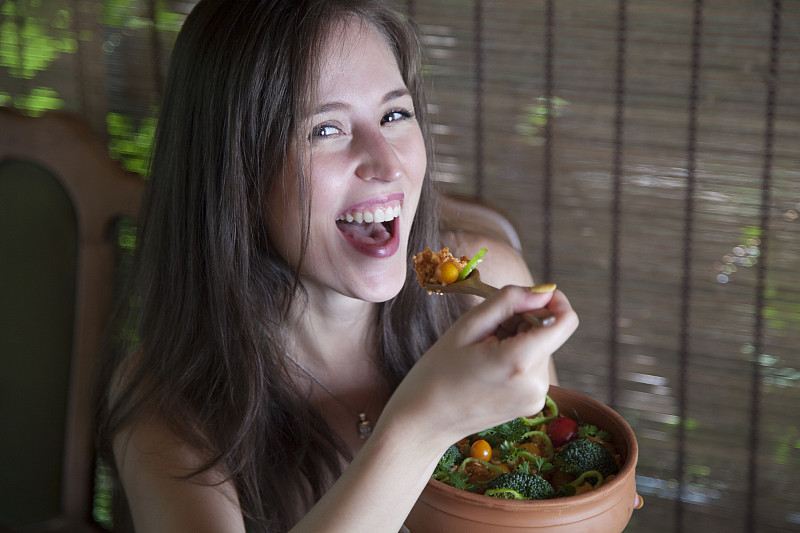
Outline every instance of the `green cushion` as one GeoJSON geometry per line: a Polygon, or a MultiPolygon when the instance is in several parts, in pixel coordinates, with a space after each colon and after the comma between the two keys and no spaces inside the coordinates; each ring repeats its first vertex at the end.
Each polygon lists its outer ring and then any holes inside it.
{"type": "Polygon", "coordinates": [[[70,361],[72,352],[78,245],[76,213],[68,194],[54,176],[44,169],[22,161],[5,161],[0,166],[0,437],[0,525],[10,527],[38,522],[57,515],[60,507],[64,436],[70,361]]]}

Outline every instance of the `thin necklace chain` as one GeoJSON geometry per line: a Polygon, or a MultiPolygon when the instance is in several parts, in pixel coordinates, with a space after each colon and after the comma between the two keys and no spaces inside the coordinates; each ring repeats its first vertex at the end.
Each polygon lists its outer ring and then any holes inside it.
{"type": "Polygon", "coordinates": [[[342,400],[329,388],[303,365],[287,352],[285,354],[296,366],[323,389],[336,401],[348,410],[356,412],[358,416],[357,428],[361,439],[365,439],[369,437],[372,431],[372,423],[367,419],[366,410],[368,408],[377,387],[377,379],[364,408],[361,412],[342,400]]]}

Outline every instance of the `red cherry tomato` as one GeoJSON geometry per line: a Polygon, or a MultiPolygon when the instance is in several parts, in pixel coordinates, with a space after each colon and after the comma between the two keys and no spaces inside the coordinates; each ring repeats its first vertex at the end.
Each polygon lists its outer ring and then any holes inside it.
{"type": "Polygon", "coordinates": [[[558,417],[547,425],[547,434],[550,438],[554,447],[557,448],[562,446],[573,439],[577,436],[578,426],[577,422],[567,417],[558,417]]]}
{"type": "Polygon", "coordinates": [[[470,449],[471,457],[488,461],[492,458],[492,449],[489,443],[485,440],[481,439],[476,441],[472,444],[470,449]]]}

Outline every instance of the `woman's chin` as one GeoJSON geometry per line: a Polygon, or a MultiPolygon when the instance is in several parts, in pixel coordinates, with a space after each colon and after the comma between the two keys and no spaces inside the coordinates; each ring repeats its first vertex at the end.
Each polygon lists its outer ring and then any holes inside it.
{"type": "Polygon", "coordinates": [[[355,296],[359,299],[373,303],[379,303],[387,301],[398,295],[404,284],[405,280],[404,276],[401,274],[396,277],[389,278],[373,279],[367,284],[359,288],[355,296]]]}

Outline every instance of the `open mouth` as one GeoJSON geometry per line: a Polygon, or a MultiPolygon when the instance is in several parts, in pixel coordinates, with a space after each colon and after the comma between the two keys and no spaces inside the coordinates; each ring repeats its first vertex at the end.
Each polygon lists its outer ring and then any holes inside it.
{"type": "Polygon", "coordinates": [[[338,229],[351,241],[367,246],[382,246],[389,242],[395,233],[396,225],[400,211],[400,205],[371,210],[357,211],[337,216],[336,222],[338,229]]]}

